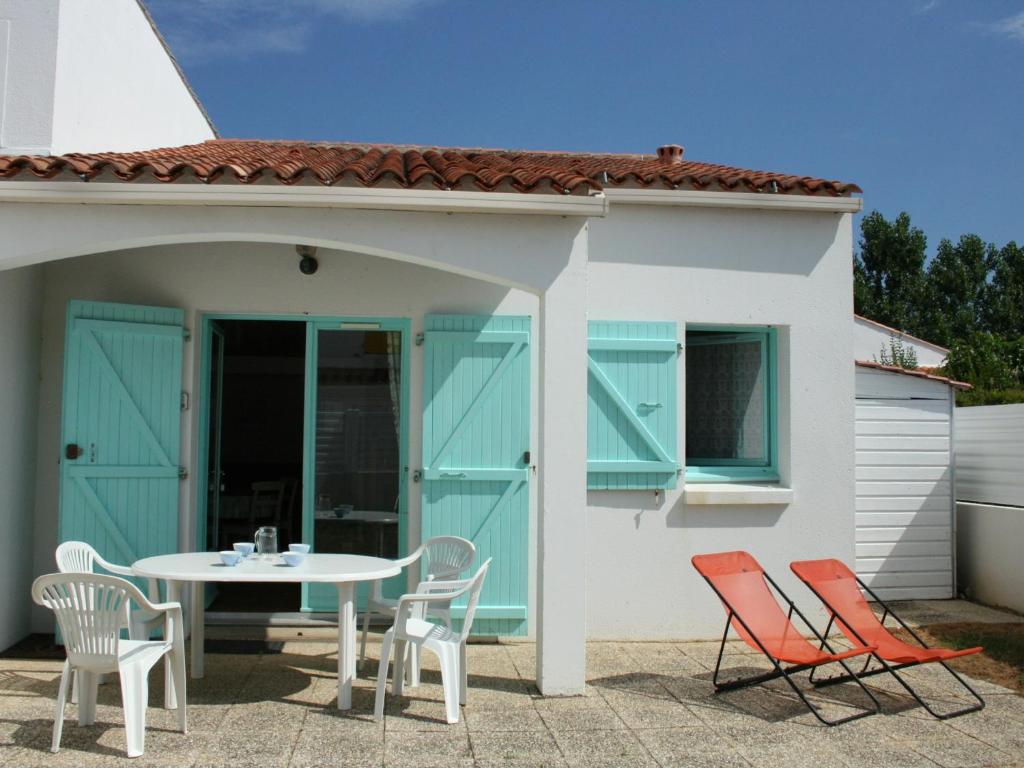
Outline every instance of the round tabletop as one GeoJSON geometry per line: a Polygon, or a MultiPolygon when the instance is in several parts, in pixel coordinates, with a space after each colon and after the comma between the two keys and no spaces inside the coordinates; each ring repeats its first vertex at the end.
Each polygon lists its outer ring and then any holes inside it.
{"type": "Polygon", "coordinates": [[[300,582],[339,583],[375,580],[398,575],[402,569],[391,560],[368,556],[345,554],[309,554],[299,566],[288,566],[279,555],[268,561],[251,556],[233,567],[222,564],[217,552],[194,552],[155,556],[136,561],[132,566],[133,572],[140,577],[189,582],[300,582]]]}

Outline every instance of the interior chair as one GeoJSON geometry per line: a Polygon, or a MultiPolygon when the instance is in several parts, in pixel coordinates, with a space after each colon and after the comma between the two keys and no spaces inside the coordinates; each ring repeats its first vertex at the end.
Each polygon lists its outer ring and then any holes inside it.
{"type": "Polygon", "coordinates": [[[459,721],[461,705],[466,705],[468,681],[466,644],[470,633],[477,604],[491,559],[488,559],[471,578],[465,580],[431,581],[421,582],[416,593],[403,595],[398,602],[394,624],[384,635],[378,672],[374,717],[378,721],[383,718],[386,682],[392,646],[396,649],[392,688],[394,696],[402,696],[406,650],[410,647],[429,650],[439,656],[447,722],[453,724],[459,721]],[[456,633],[448,626],[444,626],[425,620],[430,608],[443,608],[449,612],[453,601],[468,593],[468,602],[461,632],[456,633]]]}
{"type": "Polygon", "coordinates": [[[816,718],[825,725],[833,726],[880,712],[879,702],[846,664],[846,659],[869,654],[874,650],[873,645],[836,652],[796,606],[763,569],[753,556],[743,550],[693,556],[691,562],[722,602],[727,614],[726,623],[713,677],[716,693],[751,686],[782,677],[816,718]],[[827,719],[807,698],[792,676],[796,673],[831,663],[839,663],[870,700],[870,707],[837,719],[827,719]],[[773,668],[765,673],[723,682],[719,681],[720,668],[730,628],[734,629],[748,645],[766,656],[773,668]],[[796,614],[821,644],[816,646],[807,640],[791,621],[796,614]],[[788,605],[788,611],[783,611],[772,591],[788,605]]]}
{"type": "MultiPolygon", "coordinates": [[[[409,555],[396,561],[395,564],[403,568],[423,560],[423,578],[426,582],[456,579],[466,570],[471,567],[475,558],[475,547],[471,541],[457,536],[441,536],[428,539],[409,555]]],[[[371,617],[375,615],[394,620],[399,600],[384,597],[382,593],[382,580],[374,580],[371,585],[363,621],[360,654],[361,662],[365,662],[367,639],[371,617]]],[[[452,627],[449,606],[440,600],[427,606],[427,615],[440,619],[450,631],[452,627]]],[[[419,666],[414,652],[409,667],[410,685],[417,686],[419,666]]]]}
{"type": "MultiPolygon", "coordinates": [[[[941,720],[959,716],[984,709],[985,703],[981,697],[947,662],[953,659],[980,653],[984,648],[976,647],[956,651],[930,647],[844,563],[835,559],[791,562],[791,570],[821,601],[830,613],[826,636],[834,623],[854,646],[872,648],[871,652],[857,676],[861,678],[887,672],[891,674],[929,714],[941,720]],[[930,663],[939,663],[977,702],[946,713],[938,713],[913,689],[899,670],[930,663]],[[891,616],[919,645],[914,645],[897,638],[885,625],[885,619],[891,616]],[[864,599],[864,592],[884,610],[880,619],[864,599]],[[876,659],[881,666],[869,671],[871,660],[876,659]]],[[[820,687],[846,681],[845,675],[814,681],[812,672],[812,682],[820,687]]]]}
{"type": "Polygon", "coordinates": [[[32,595],[35,602],[54,611],[64,640],[67,658],[63,667],[57,698],[51,752],[59,752],[68,684],[72,673],[77,673],[80,682],[79,725],[86,726],[95,723],[98,677],[101,673],[117,673],[120,677],[128,757],[139,757],[144,751],[146,710],[148,702],[148,672],[166,654],[170,663],[180,732],[186,733],[186,703],[184,645],[181,606],[177,603],[152,603],[132,582],[113,576],[74,572],[44,575],[36,579],[32,587],[32,595]],[[164,640],[121,640],[120,635],[132,602],[151,614],[160,614],[164,621],[164,640]]]}

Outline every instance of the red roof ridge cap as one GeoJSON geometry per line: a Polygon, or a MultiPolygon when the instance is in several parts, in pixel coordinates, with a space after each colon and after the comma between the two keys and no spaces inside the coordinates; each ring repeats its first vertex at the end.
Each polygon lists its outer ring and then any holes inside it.
{"type": "Polygon", "coordinates": [[[898,366],[883,364],[875,361],[855,360],[855,366],[880,370],[932,380],[947,384],[952,387],[964,390],[973,389],[973,385],[969,383],[955,380],[950,378],[932,373],[927,369],[909,369],[898,366]]]}

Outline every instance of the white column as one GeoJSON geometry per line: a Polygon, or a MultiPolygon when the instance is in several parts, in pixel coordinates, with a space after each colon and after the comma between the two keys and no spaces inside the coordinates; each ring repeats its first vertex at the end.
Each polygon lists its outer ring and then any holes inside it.
{"type": "Polygon", "coordinates": [[[583,693],[585,682],[586,625],[585,617],[586,440],[587,418],[587,229],[584,225],[574,239],[566,267],[542,295],[540,316],[539,481],[537,648],[537,684],[543,695],[567,695],[583,693]]]}

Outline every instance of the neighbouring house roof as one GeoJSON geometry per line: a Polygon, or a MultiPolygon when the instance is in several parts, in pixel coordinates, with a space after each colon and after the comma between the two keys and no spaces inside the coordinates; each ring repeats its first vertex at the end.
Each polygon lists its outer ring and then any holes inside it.
{"type": "Polygon", "coordinates": [[[972,389],[973,385],[933,373],[934,369],[924,368],[912,369],[908,369],[897,366],[883,364],[878,362],[857,360],[855,366],[874,369],[927,379],[947,384],[952,387],[964,390],[972,389]]]}
{"type": "Polygon", "coordinates": [[[862,191],[857,185],[838,181],[744,169],[683,159],[683,148],[676,145],[662,146],[653,154],[601,154],[512,150],[228,139],[212,139],[199,144],[134,152],[0,157],[0,179],[29,178],[136,182],[267,183],[409,188],[462,189],[485,191],[590,194],[608,188],[646,188],[726,191],[841,197],[862,191]]]}
{"type": "Polygon", "coordinates": [[[928,341],[861,315],[855,314],[854,317],[858,320],[869,324],[902,338],[925,345],[934,349],[948,354],[950,350],[932,342],[928,341]]]}

